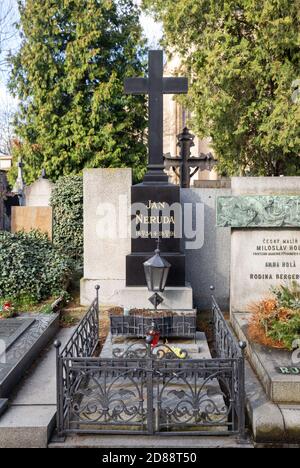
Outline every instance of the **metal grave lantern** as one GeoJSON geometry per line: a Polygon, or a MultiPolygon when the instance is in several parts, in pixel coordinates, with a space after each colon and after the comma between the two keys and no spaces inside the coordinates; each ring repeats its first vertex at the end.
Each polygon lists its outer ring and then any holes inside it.
{"type": "Polygon", "coordinates": [[[144,268],[145,274],[148,290],[155,293],[149,300],[154,305],[155,309],[163,302],[163,298],[157,293],[164,292],[169,274],[171,266],[169,262],[161,256],[161,253],[159,247],[159,240],[158,242],[158,246],[155,251],[155,255],[144,263],[144,268]]]}

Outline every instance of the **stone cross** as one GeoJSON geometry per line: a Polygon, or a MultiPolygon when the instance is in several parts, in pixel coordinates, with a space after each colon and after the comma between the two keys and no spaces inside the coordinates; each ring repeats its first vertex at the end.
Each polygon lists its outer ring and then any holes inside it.
{"type": "Polygon", "coordinates": [[[164,69],[163,58],[163,50],[149,51],[149,74],[148,78],[129,78],[125,80],[125,94],[149,94],[149,159],[148,170],[144,181],[147,183],[160,182],[164,183],[168,181],[168,176],[164,173],[163,152],[163,94],[186,94],[188,91],[188,78],[163,78],[164,69]]]}

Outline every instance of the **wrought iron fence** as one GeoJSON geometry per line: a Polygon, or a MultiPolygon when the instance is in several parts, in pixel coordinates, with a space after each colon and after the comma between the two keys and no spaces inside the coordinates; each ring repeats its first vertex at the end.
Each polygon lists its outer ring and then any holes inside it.
{"type": "Polygon", "coordinates": [[[87,358],[93,356],[99,343],[99,293],[100,287],[96,285],[96,297],[85,316],[78,325],[75,331],[68,342],[61,351],[61,341],[56,341],[55,345],[57,353],[57,429],[59,436],[65,432],[65,425],[69,416],[69,408],[71,395],[78,390],[77,373],[69,369],[69,363],[78,358],[87,358]]]}
{"type": "Polygon", "coordinates": [[[130,315],[126,316],[122,315],[110,316],[111,328],[111,333],[113,337],[117,336],[138,337],[145,337],[148,331],[154,323],[155,328],[159,330],[161,338],[170,338],[174,337],[181,338],[196,338],[196,311],[193,312],[181,310],[173,311],[168,310],[166,311],[160,310],[159,312],[163,316],[156,316],[154,312],[151,316],[147,317],[136,315],[130,315]]]}
{"type": "Polygon", "coordinates": [[[126,349],[115,349],[111,359],[91,357],[98,342],[98,326],[95,322],[98,316],[98,297],[70,341],[61,353],[57,343],[58,413],[57,417],[58,433],[62,437],[68,434],[121,434],[198,435],[238,435],[243,439],[245,431],[244,400],[244,363],[243,346],[236,341],[215,300],[213,298],[213,315],[215,327],[216,348],[220,355],[214,359],[193,359],[183,350],[180,359],[174,349],[164,345],[153,347],[141,341],[130,346],[126,349]],[[85,331],[88,322],[94,336],[89,340],[85,331]],[[75,344],[80,339],[80,345],[75,344]]]}

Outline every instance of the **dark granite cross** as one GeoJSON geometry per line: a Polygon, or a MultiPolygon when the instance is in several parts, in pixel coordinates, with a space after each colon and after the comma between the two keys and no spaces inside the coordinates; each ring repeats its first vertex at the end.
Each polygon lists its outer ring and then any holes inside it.
{"type": "Polygon", "coordinates": [[[148,170],[144,181],[149,183],[156,182],[167,182],[168,178],[164,172],[163,151],[163,94],[184,94],[188,92],[188,78],[164,78],[163,75],[164,68],[163,63],[163,50],[149,51],[149,78],[129,78],[125,80],[125,94],[149,94],[149,159],[148,170]]]}

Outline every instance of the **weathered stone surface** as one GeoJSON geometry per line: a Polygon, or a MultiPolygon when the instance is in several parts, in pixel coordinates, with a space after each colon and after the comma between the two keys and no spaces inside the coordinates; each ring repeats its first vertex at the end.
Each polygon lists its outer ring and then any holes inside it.
{"type": "Polygon", "coordinates": [[[132,176],[130,169],[86,169],[84,173],[84,278],[81,292],[82,304],[91,303],[94,298],[94,292],[88,283],[96,282],[102,286],[101,297],[108,298],[113,296],[115,291],[122,286],[125,287],[126,257],[130,252],[131,247],[130,230],[130,211],[132,176]]]}
{"type": "Polygon", "coordinates": [[[51,207],[13,207],[12,210],[11,233],[15,233],[21,231],[29,232],[32,230],[39,230],[47,234],[50,240],[52,240],[53,230],[53,211],[51,207]]]}
{"type": "Polygon", "coordinates": [[[25,195],[25,202],[27,207],[46,207],[50,206],[50,201],[52,192],[54,185],[50,180],[41,178],[29,186],[26,186],[24,191],[25,195]]]}
{"type": "Polygon", "coordinates": [[[204,219],[201,218],[194,208],[193,217],[193,226],[197,228],[199,237],[203,239],[202,244],[195,249],[188,248],[185,253],[186,255],[186,270],[187,280],[191,285],[193,289],[194,301],[195,306],[202,310],[210,310],[211,306],[211,286],[215,287],[214,294],[220,306],[224,310],[229,310],[230,268],[230,228],[216,229],[216,200],[219,195],[225,196],[231,194],[230,190],[218,190],[194,188],[192,189],[181,189],[181,202],[183,206],[187,203],[195,205],[198,203],[203,204],[204,219]]]}
{"type": "Polygon", "coordinates": [[[269,399],[278,404],[296,404],[300,410],[300,375],[283,375],[278,372],[276,368],[283,367],[288,367],[292,366],[292,353],[287,351],[268,348],[252,342],[249,338],[248,333],[248,318],[247,314],[234,314],[232,318],[232,324],[240,340],[247,341],[247,355],[251,364],[255,370],[260,380],[269,399]]]}
{"type": "Polygon", "coordinates": [[[232,195],[236,196],[245,195],[299,195],[300,189],[300,177],[234,177],[231,179],[232,195]]]}
{"type": "Polygon", "coordinates": [[[218,197],[217,204],[217,225],[220,227],[245,228],[258,227],[256,228],[282,227],[300,227],[300,196],[281,196],[240,196],[218,197]]]}
{"type": "Polygon", "coordinates": [[[253,303],[264,299],[270,297],[271,293],[271,288],[296,281],[300,282],[300,230],[285,230],[281,229],[259,230],[252,229],[250,230],[233,230],[231,237],[231,309],[232,313],[250,311],[253,303]]]}
{"type": "MultiPolygon", "coordinates": [[[[6,319],[0,321],[0,340],[4,342],[3,350],[5,351],[9,349],[20,336],[29,328],[35,323],[35,319],[28,318],[20,319],[6,319]]],[[[0,358],[2,352],[0,350],[0,358]]]]}
{"type": "Polygon", "coordinates": [[[211,449],[226,448],[237,449],[246,448],[244,449],[254,448],[252,442],[248,439],[244,444],[239,443],[235,437],[214,437],[210,436],[206,437],[192,436],[187,437],[177,436],[168,437],[156,436],[134,436],[126,435],[113,436],[109,435],[97,436],[89,435],[91,436],[69,436],[64,443],[52,442],[48,448],[57,449],[73,448],[116,449],[124,448],[128,450],[145,448],[168,449],[181,449],[183,453],[187,447],[199,449],[211,449]]]}
{"type": "MultiPolygon", "coordinates": [[[[165,301],[157,308],[162,309],[173,309],[189,311],[193,309],[193,291],[189,284],[184,287],[168,287],[161,295],[165,301]]],[[[153,293],[150,293],[147,288],[141,287],[131,287],[129,288],[124,288],[118,291],[114,297],[115,303],[128,308],[143,308],[148,307],[152,308],[152,304],[148,300],[153,293]]]]}
{"type": "Polygon", "coordinates": [[[230,189],[231,187],[231,179],[229,178],[220,178],[222,179],[212,180],[203,180],[205,179],[194,180],[194,188],[203,189],[230,189]]]}
{"type": "MultiPolygon", "coordinates": [[[[20,384],[10,396],[10,403],[9,407],[5,413],[0,419],[0,448],[47,448],[48,442],[55,425],[56,407],[56,362],[55,357],[56,351],[51,343],[45,351],[43,352],[35,366],[31,368],[27,376],[20,384]]],[[[63,345],[68,341],[74,329],[62,329],[58,334],[57,338],[61,341],[63,345]]]]}
{"type": "Polygon", "coordinates": [[[13,406],[2,417],[0,420],[0,448],[47,448],[48,441],[55,424],[55,407],[43,406],[36,407],[26,406],[17,407],[13,406]]]}
{"type": "Polygon", "coordinates": [[[3,322],[8,322],[11,334],[6,332],[6,339],[2,334],[2,347],[0,341],[0,398],[8,398],[15,387],[39,354],[54,336],[57,332],[59,325],[59,314],[48,315],[28,314],[23,314],[21,318],[17,318],[5,320],[3,322]],[[24,331],[18,336],[18,330],[24,331]],[[24,325],[28,319],[28,327],[24,325]],[[21,327],[19,329],[19,322],[21,327]]]}
{"type": "Polygon", "coordinates": [[[249,364],[246,362],[245,370],[246,378],[245,391],[246,389],[246,401],[247,411],[251,425],[254,439],[256,442],[263,443],[273,442],[282,443],[286,442],[285,422],[280,408],[268,398],[255,374],[249,364]]]}

